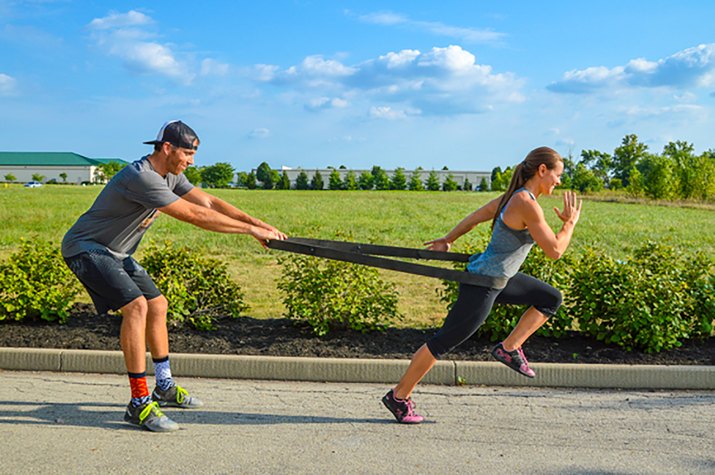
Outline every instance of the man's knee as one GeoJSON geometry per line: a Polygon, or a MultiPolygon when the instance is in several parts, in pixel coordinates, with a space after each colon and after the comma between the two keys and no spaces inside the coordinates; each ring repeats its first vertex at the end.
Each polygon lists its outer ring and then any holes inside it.
{"type": "Polygon", "coordinates": [[[146,298],[142,296],[140,296],[123,306],[120,310],[124,321],[130,320],[133,321],[145,321],[147,316],[149,307],[146,298]]]}
{"type": "Polygon", "coordinates": [[[148,310],[150,314],[155,315],[159,314],[166,315],[168,308],[168,301],[163,295],[159,295],[159,296],[147,301],[148,306],[148,310]]]}

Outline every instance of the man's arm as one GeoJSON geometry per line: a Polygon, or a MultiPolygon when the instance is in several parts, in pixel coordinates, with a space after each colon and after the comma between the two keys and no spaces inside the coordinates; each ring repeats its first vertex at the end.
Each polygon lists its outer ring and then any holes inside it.
{"type": "Polygon", "coordinates": [[[275,232],[283,236],[284,240],[286,236],[274,227],[256,218],[251,216],[232,205],[196,187],[180,197],[184,200],[204,208],[213,210],[220,214],[247,224],[275,232]]]}
{"type": "MultiPolygon", "coordinates": [[[[248,234],[256,238],[265,248],[267,240],[281,240],[286,239],[286,235],[259,220],[255,221],[262,225],[249,223],[244,220],[232,217],[208,206],[197,204],[187,199],[179,199],[168,205],[157,209],[162,212],[182,221],[189,223],[201,228],[212,231],[226,233],[248,234]]],[[[239,212],[234,216],[242,216],[246,219],[253,219],[235,208],[230,207],[239,212]]],[[[192,199],[197,200],[201,199],[201,194],[195,194],[192,199]]],[[[202,191],[204,195],[210,196],[202,191]]]]}

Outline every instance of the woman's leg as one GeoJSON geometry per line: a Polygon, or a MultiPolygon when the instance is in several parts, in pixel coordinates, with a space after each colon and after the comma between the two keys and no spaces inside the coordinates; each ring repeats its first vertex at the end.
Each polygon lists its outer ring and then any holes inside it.
{"type": "Polygon", "coordinates": [[[414,354],[408,368],[399,382],[395,387],[393,391],[396,398],[403,400],[409,398],[417,385],[422,379],[431,369],[437,361],[425,343],[414,354]]]}
{"type": "Polygon", "coordinates": [[[496,303],[523,305],[530,305],[520,319],[516,326],[510,334],[503,342],[504,350],[511,351],[520,348],[529,337],[545,323],[551,315],[555,314],[561,304],[562,298],[561,293],[553,287],[535,278],[518,272],[509,282],[496,299],[496,303]]]}
{"type": "Polygon", "coordinates": [[[460,285],[458,299],[448,314],[442,327],[432,339],[416,351],[407,370],[394,390],[395,396],[400,399],[404,399],[410,396],[415,387],[434,365],[441,355],[448,352],[473,335],[485,320],[499,291],[492,289],[467,285],[460,285]]]}
{"type": "Polygon", "coordinates": [[[502,342],[503,346],[506,351],[512,351],[521,347],[527,339],[547,321],[549,317],[539,311],[534,307],[529,307],[524,313],[515,327],[509,335],[502,342]]]}

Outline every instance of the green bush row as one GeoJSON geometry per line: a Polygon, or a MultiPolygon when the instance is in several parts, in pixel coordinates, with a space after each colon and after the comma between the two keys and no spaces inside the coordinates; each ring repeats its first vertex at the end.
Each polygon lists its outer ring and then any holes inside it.
{"type": "MultiPolygon", "coordinates": [[[[229,278],[226,265],[218,260],[205,257],[186,248],[167,242],[161,246],[150,244],[141,262],[169,302],[168,321],[174,323],[187,321],[196,328],[205,330],[213,328],[214,317],[221,315],[238,317],[246,308],[240,287],[229,278]]],[[[47,242],[23,242],[18,252],[10,256],[7,262],[0,265],[0,320],[42,319],[64,323],[69,315],[71,307],[82,288],[78,280],[64,263],[57,246],[47,242]]]]}
{"type": "MultiPolygon", "coordinates": [[[[686,339],[707,337],[712,333],[715,316],[715,264],[712,257],[699,253],[684,253],[668,246],[649,243],[633,251],[625,260],[616,260],[595,249],[588,249],[578,257],[565,256],[557,261],[549,260],[538,247],[533,250],[521,270],[562,290],[564,297],[562,308],[539,331],[541,335],[559,337],[571,329],[624,348],[656,352],[680,346],[686,339]]],[[[403,318],[397,309],[398,294],[394,286],[381,280],[374,268],[303,256],[279,257],[283,270],[277,286],[283,292],[287,318],[308,324],[316,334],[323,335],[334,329],[351,329],[361,331],[383,330],[403,318]]],[[[170,303],[168,319],[172,322],[187,322],[200,329],[212,329],[217,315],[237,317],[247,309],[240,287],[230,279],[224,263],[166,241],[162,246],[150,244],[141,261],[170,303]]],[[[63,323],[68,318],[71,305],[81,289],[54,246],[47,242],[25,243],[0,268],[0,320],[41,319],[63,323]]],[[[479,332],[497,340],[506,336],[516,324],[525,308],[497,304],[479,332]]],[[[438,292],[449,308],[457,298],[457,283],[445,281],[438,292]]],[[[473,252],[484,247],[483,241],[465,252],[473,252]]]]}

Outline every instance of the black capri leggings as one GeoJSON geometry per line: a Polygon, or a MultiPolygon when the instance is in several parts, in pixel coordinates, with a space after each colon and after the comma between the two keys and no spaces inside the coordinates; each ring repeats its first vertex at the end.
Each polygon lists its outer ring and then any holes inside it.
{"type": "Polygon", "coordinates": [[[436,358],[450,351],[473,335],[484,322],[495,303],[505,304],[528,305],[532,306],[542,313],[549,317],[556,313],[562,302],[562,296],[559,290],[535,278],[522,273],[518,273],[509,280],[505,288],[501,289],[495,289],[464,284],[460,284],[458,298],[448,314],[442,327],[427,343],[428,348],[432,354],[436,358]]]}

